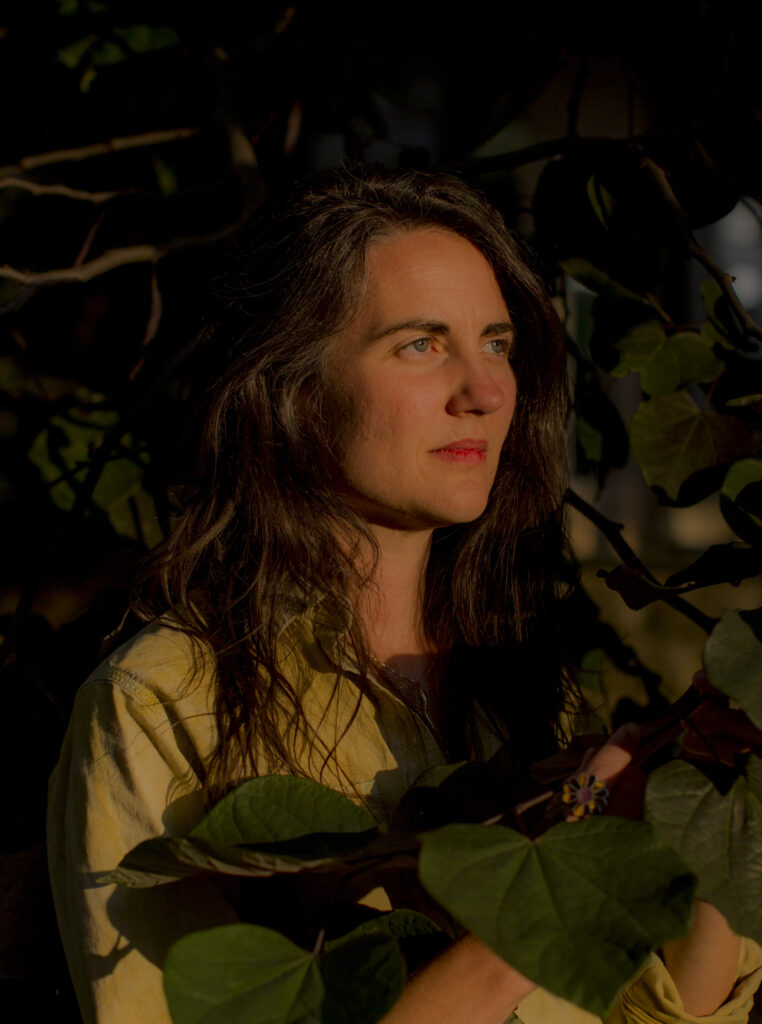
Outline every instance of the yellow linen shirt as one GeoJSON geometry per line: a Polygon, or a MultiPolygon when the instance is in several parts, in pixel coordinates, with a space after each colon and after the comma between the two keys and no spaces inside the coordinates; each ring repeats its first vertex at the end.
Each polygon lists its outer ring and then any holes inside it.
{"type": "MultiPolygon", "coordinates": [[[[201,877],[145,890],[96,885],[96,878],[114,868],[127,852],[143,840],[158,836],[187,834],[203,816],[202,778],[215,742],[212,669],[182,632],[157,620],[103,661],[80,689],[58,764],[50,780],[48,823],[49,866],[59,925],[85,1024],[171,1024],[162,986],[161,966],[168,947],[182,934],[236,920],[234,911],[211,882],[201,877]]],[[[371,701],[346,680],[336,693],[336,676],[332,669],[330,624],[319,608],[297,616],[281,636],[284,670],[300,694],[308,722],[319,723],[323,735],[340,736],[336,762],[380,822],[422,771],[444,760],[435,740],[411,711],[383,690],[371,701]]],[[[743,940],[737,986],[728,1001],[711,1017],[695,1018],[684,1013],[675,986],[662,962],[654,954],[636,980],[623,992],[609,1024],[671,1024],[699,1021],[709,1024],[743,1024],[762,973],[762,953],[754,943],[743,940]]],[[[522,1000],[515,1014],[523,1024],[600,1024],[599,1019],[539,989],[522,1000]]],[[[329,767],[320,781],[341,789],[342,782],[329,767]]],[[[312,764],[305,750],[305,771],[316,776],[324,758],[312,764]]]]}

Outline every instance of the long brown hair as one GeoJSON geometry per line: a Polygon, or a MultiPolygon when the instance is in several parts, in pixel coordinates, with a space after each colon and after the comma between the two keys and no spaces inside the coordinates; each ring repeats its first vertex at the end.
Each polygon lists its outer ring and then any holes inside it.
{"type": "Polygon", "coordinates": [[[564,702],[563,661],[554,618],[562,537],[560,512],[565,482],[566,361],[560,324],[527,250],[484,197],[456,177],[444,173],[336,170],[315,176],[279,205],[274,205],[242,233],[230,265],[217,284],[219,308],[202,334],[207,380],[198,459],[182,490],[183,511],[170,538],[154,553],[137,594],[136,607],[145,618],[171,606],[178,625],[216,657],[218,742],[209,773],[215,785],[261,770],[305,771],[296,747],[319,746],[327,764],[340,737],[325,738],[307,722],[294,683],[284,674],[279,639],[296,603],[326,600],[347,626],[337,642],[350,645],[357,669],[358,702],[373,673],[371,656],[348,596],[369,582],[358,571],[359,542],[374,545],[366,525],[337,493],[325,465],[332,438],[332,417],[323,371],[330,340],[348,322],[362,295],[365,253],[373,242],[394,232],[434,226],[454,231],[479,249],[491,266],[516,326],[517,405],[486,511],[476,521],[435,531],[426,577],[423,620],[430,639],[448,658],[439,693],[439,707],[449,709],[453,753],[472,753],[461,713],[478,703],[511,738],[517,756],[538,756],[538,737],[552,738],[564,702]],[[295,727],[283,737],[284,710],[295,727]],[[356,538],[357,546],[336,543],[337,536],[356,538]]]}

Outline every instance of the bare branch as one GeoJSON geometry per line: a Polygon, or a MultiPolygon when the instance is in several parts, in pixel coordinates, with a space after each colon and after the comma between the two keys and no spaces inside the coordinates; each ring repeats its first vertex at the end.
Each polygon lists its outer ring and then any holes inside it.
{"type": "Polygon", "coordinates": [[[40,287],[58,284],[83,283],[119,267],[139,263],[155,263],[170,252],[199,245],[211,245],[228,237],[240,227],[242,221],[239,219],[208,235],[178,239],[165,246],[157,246],[148,244],[131,246],[108,250],[92,260],[76,266],[37,272],[27,272],[5,265],[0,268],[0,279],[16,281],[26,287],[0,308],[0,315],[18,309],[40,287]]]}
{"type": "Polygon", "coordinates": [[[154,262],[166,253],[166,249],[147,244],[131,246],[108,250],[99,256],[78,266],[60,268],[38,272],[25,272],[4,264],[0,269],[0,277],[26,285],[41,286],[62,283],[86,282],[117,267],[139,262],[154,262]]]}
{"type": "Polygon", "coordinates": [[[0,178],[4,178],[52,164],[78,161],[114,152],[157,145],[192,137],[204,130],[200,127],[159,130],[125,137],[118,137],[104,142],[23,157],[17,165],[0,168],[0,178]]]}
{"type": "Polygon", "coordinates": [[[43,184],[13,176],[0,179],[0,189],[15,188],[28,192],[36,196],[57,196],[99,204],[110,200],[123,193],[112,191],[89,192],[59,184],[43,184]]]}
{"type": "Polygon", "coordinates": [[[739,299],[733,287],[734,278],[722,269],[718,264],[695,239],[688,216],[680,203],[669,182],[666,172],[648,156],[642,155],[641,166],[648,171],[667,205],[691,255],[700,263],[718,283],[726,299],[746,333],[762,340],[762,327],[755,322],[739,299]]]}
{"type": "MultiPolygon", "coordinates": [[[[637,571],[657,587],[662,587],[659,582],[624,539],[622,535],[623,526],[605,517],[573,490],[567,489],[564,500],[597,526],[625,565],[637,571]]],[[[716,621],[677,595],[666,595],[660,599],[685,616],[707,633],[711,633],[716,621]]]]}
{"type": "Polygon", "coordinates": [[[653,575],[622,536],[623,524],[614,522],[603,515],[574,491],[570,488],[566,490],[565,499],[566,503],[577,510],[596,526],[601,531],[624,564],[639,572],[652,583],[658,586],[659,582],[653,575]]]}

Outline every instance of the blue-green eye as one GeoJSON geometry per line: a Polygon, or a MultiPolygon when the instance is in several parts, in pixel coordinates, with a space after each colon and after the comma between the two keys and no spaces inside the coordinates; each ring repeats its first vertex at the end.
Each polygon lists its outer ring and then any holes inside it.
{"type": "Polygon", "coordinates": [[[429,338],[420,338],[412,341],[406,345],[404,347],[418,353],[423,353],[427,351],[431,343],[429,338]]]}
{"type": "Polygon", "coordinates": [[[506,355],[510,354],[510,345],[508,341],[504,339],[492,339],[486,343],[485,347],[493,354],[498,355],[506,355]]]}

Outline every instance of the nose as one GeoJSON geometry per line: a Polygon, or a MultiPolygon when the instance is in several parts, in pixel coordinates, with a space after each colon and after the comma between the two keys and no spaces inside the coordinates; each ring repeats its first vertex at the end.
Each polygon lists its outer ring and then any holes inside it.
{"type": "Polygon", "coordinates": [[[451,415],[462,415],[467,413],[482,415],[496,412],[504,405],[507,396],[505,390],[507,381],[498,381],[492,375],[489,368],[477,359],[463,365],[446,408],[451,415]]]}

